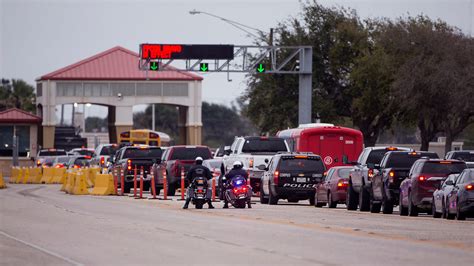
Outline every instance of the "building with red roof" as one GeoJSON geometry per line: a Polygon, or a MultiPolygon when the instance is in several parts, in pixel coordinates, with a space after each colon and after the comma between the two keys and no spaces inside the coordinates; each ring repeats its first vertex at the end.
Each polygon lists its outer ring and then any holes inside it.
{"type": "Polygon", "coordinates": [[[18,149],[19,161],[20,166],[30,166],[34,164],[29,157],[33,156],[37,153],[38,133],[38,127],[41,123],[41,117],[35,115],[20,109],[12,108],[0,112],[0,168],[3,172],[5,176],[10,176],[9,172],[12,166],[13,146],[13,136],[16,135],[18,140],[18,149]]]}
{"type": "Polygon", "coordinates": [[[109,136],[110,142],[116,142],[118,133],[132,129],[133,124],[133,106],[140,104],[165,104],[178,106],[179,112],[180,139],[177,143],[190,144],[200,144],[202,123],[201,118],[202,92],[201,83],[203,78],[190,72],[179,71],[170,66],[163,67],[161,71],[142,71],[138,69],[139,55],[132,51],[118,46],[44,75],[37,79],[37,103],[38,113],[42,118],[43,137],[42,144],[44,148],[53,148],[55,144],[54,137],[55,127],[58,123],[55,113],[56,107],[74,103],[83,104],[87,103],[107,106],[109,113],[109,136]]]}

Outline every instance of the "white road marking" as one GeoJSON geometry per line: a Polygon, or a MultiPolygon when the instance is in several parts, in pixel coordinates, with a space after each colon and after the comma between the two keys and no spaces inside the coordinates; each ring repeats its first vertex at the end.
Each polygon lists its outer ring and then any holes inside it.
{"type": "Polygon", "coordinates": [[[84,265],[80,263],[69,258],[68,258],[56,253],[43,248],[36,245],[22,240],[8,234],[2,231],[0,231],[0,234],[4,236],[19,242],[28,246],[32,248],[36,249],[45,253],[70,263],[74,265],[80,266],[84,265]]]}

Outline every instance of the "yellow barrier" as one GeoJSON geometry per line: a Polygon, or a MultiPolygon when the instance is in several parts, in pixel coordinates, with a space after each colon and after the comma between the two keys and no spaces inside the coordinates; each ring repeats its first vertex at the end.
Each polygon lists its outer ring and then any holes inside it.
{"type": "Polygon", "coordinates": [[[67,193],[72,194],[72,191],[74,187],[76,173],[74,171],[70,171],[67,176],[67,180],[64,187],[64,191],[67,193]]]}
{"type": "Polygon", "coordinates": [[[53,168],[53,176],[51,180],[51,183],[56,184],[61,184],[65,173],[66,172],[66,168],[53,168]]]}
{"type": "Polygon", "coordinates": [[[115,195],[114,183],[113,176],[110,174],[97,174],[96,176],[94,188],[90,194],[95,195],[115,195]]]}
{"type": "Polygon", "coordinates": [[[18,184],[20,183],[25,172],[26,171],[22,168],[18,168],[20,167],[16,168],[18,169],[18,173],[15,179],[15,183],[18,184]]]}
{"type": "Polygon", "coordinates": [[[43,170],[43,175],[40,181],[40,183],[45,184],[51,184],[52,182],[54,172],[54,168],[48,167],[44,167],[43,170]]]}
{"type": "Polygon", "coordinates": [[[41,170],[41,168],[34,167],[36,168],[30,168],[29,170],[29,174],[28,183],[35,184],[39,184],[42,177],[41,170]]]}
{"type": "Polygon", "coordinates": [[[22,184],[26,184],[28,182],[30,173],[30,168],[26,167],[24,168],[24,172],[21,182],[22,184]]]}
{"type": "Polygon", "coordinates": [[[6,185],[3,179],[3,175],[1,171],[0,174],[0,189],[6,188],[6,185]]]}
{"type": "Polygon", "coordinates": [[[12,167],[11,169],[10,180],[9,178],[9,183],[15,183],[16,180],[19,174],[19,168],[17,167],[12,167]]]}
{"type": "Polygon", "coordinates": [[[87,187],[87,182],[85,174],[83,171],[80,171],[75,174],[75,180],[73,189],[71,194],[78,195],[88,195],[89,193],[87,187]]]}
{"type": "Polygon", "coordinates": [[[90,180],[94,186],[95,184],[97,175],[100,174],[100,168],[96,167],[91,167],[93,168],[89,168],[90,175],[89,176],[90,180]]]}

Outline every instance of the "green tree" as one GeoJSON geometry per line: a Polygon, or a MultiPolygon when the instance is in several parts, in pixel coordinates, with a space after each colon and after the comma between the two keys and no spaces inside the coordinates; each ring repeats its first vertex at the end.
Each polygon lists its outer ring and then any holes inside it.
{"type": "MultiPolygon", "coordinates": [[[[251,124],[249,120],[241,116],[235,106],[229,107],[223,105],[204,102],[202,104],[203,140],[203,144],[213,147],[217,147],[224,144],[230,144],[233,140],[235,136],[244,135],[252,135],[256,134],[255,127],[251,124]]],[[[155,128],[159,131],[169,134],[172,139],[176,140],[179,138],[178,121],[178,111],[176,106],[164,105],[156,105],[155,112],[155,128]]],[[[151,128],[152,115],[151,106],[149,106],[142,112],[134,113],[134,128],[151,128]]]]}
{"type": "Polygon", "coordinates": [[[11,81],[3,78],[0,87],[0,111],[11,108],[16,108],[24,110],[29,112],[36,113],[35,102],[35,98],[34,87],[26,83],[25,81],[12,79],[11,81]]]}
{"type": "Polygon", "coordinates": [[[397,118],[407,123],[416,124],[420,132],[421,140],[421,150],[428,150],[430,141],[440,132],[445,132],[448,139],[446,149],[450,149],[452,141],[471,121],[472,109],[468,101],[472,102],[472,69],[473,57],[472,40],[467,39],[456,29],[441,21],[433,21],[424,16],[418,16],[385,23],[383,37],[378,40],[389,55],[396,71],[396,77],[392,86],[398,105],[398,111],[397,118]]]}

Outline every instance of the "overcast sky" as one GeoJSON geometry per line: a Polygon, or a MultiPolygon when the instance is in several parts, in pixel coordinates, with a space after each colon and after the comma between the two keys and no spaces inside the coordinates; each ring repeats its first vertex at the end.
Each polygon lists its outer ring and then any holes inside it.
{"type": "MultiPolygon", "coordinates": [[[[69,0],[42,1],[38,0],[0,0],[0,77],[23,79],[32,84],[36,78],[55,70],[118,45],[138,52],[139,43],[159,43],[250,44],[251,40],[241,31],[215,18],[203,15],[190,15],[188,11],[195,9],[215,14],[265,31],[291,16],[297,16],[301,8],[298,0],[155,0],[151,1],[69,0]]],[[[461,29],[468,34],[473,29],[472,0],[327,0],[318,2],[326,6],[335,5],[355,8],[361,17],[397,17],[409,14],[414,15],[423,13],[433,18],[439,18],[461,29]]],[[[227,82],[227,74],[205,74],[203,84],[203,100],[212,102],[228,104],[242,93],[245,88],[243,75],[231,74],[232,82],[227,82]]]]}

